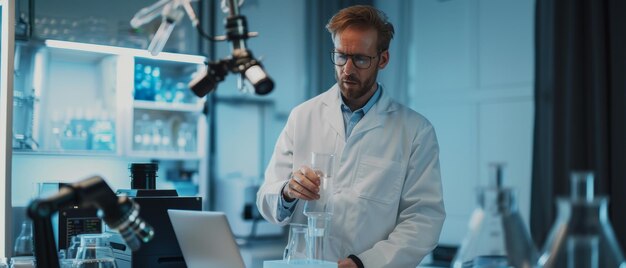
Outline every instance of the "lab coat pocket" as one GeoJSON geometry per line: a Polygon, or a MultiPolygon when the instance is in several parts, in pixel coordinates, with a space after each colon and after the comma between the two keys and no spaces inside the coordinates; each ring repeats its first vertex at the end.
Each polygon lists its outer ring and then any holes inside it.
{"type": "Polygon", "coordinates": [[[390,204],[399,198],[402,182],[400,175],[401,175],[401,164],[397,162],[372,156],[362,155],[359,163],[353,188],[360,197],[366,199],[386,204],[390,204]]]}

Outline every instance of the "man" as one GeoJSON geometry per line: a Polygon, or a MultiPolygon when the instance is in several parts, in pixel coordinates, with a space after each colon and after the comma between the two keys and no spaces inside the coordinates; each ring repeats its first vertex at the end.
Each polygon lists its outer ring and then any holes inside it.
{"type": "Polygon", "coordinates": [[[439,149],[433,127],[424,117],[391,99],[385,89],[376,82],[378,71],[385,68],[389,61],[389,44],[395,30],[382,12],[370,6],[354,6],[339,11],[326,26],[334,43],[334,50],[331,54],[337,83],[327,91],[293,109],[276,145],[273,155],[265,174],[265,180],[257,195],[257,206],[267,220],[274,223],[307,222],[302,211],[305,201],[319,199],[320,178],[309,167],[311,152],[335,154],[335,171],[332,178],[335,190],[332,199],[334,211],[326,244],[325,259],[338,261],[339,267],[394,268],[416,267],[423,257],[436,246],[445,216],[438,159],[439,149]]]}

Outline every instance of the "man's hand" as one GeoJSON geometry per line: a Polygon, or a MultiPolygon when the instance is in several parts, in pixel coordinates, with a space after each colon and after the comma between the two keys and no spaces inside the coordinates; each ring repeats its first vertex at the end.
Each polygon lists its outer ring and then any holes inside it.
{"type": "Polygon", "coordinates": [[[320,179],[318,175],[310,168],[306,166],[302,166],[298,171],[294,172],[287,185],[283,189],[282,193],[285,200],[290,202],[297,198],[305,200],[316,200],[320,198],[319,193],[320,179]]]}
{"type": "Polygon", "coordinates": [[[338,263],[338,268],[358,268],[358,266],[349,258],[345,258],[347,259],[339,260],[338,263]]]}

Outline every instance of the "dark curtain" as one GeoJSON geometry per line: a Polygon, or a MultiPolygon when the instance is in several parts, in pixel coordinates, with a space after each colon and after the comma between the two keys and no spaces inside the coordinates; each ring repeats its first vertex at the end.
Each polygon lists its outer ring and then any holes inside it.
{"type": "Polygon", "coordinates": [[[543,245],[557,213],[554,205],[555,197],[569,194],[569,174],[575,170],[594,170],[596,195],[605,195],[609,197],[609,216],[622,249],[626,248],[626,152],[626,0],[536,0],[536,48],[535,123],[534,136],[531,232],[536,243],[543,245]]]}
{"type": "Polygon", "coordinates": [[[330,59],[330,51],[334,48],[330,35],[325,27],[331,17],[341,9],[353,5],[373,5],[374,0],[307,0],[306,3],[306,45],[305,50],[307,54],[305,66],[306,66],[306,80],[307,92],[309,92],[309,98],[317,95],[325,91],[329,88],[336,82],[334,76],[334,67],[330,59]]]}

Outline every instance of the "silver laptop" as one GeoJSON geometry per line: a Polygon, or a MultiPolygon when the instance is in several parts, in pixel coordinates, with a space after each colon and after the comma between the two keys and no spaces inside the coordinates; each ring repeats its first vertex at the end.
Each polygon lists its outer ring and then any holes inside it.
{"type": "Polygon", "coordinates": [[[238,247],[233,236],[225,214],[221,212],[195,211],[183,210],[175,210],[169,209],[168,213],[184,258],[188,268],[245,268],[245,266],[238,247]]]}

